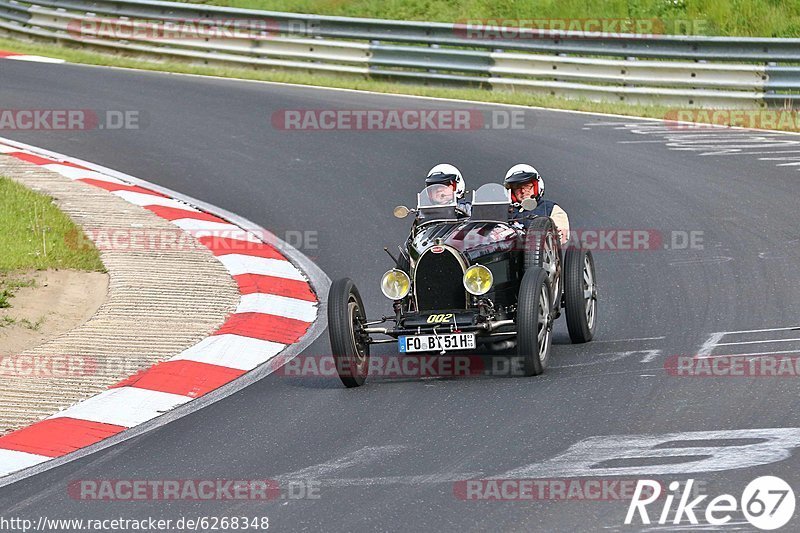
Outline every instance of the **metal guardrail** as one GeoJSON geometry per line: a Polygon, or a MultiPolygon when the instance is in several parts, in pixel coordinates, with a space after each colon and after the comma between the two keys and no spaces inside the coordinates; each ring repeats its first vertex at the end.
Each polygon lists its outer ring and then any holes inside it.
{"type": "Polygon", "coordinates": [[[800,39],[736,38],[629,34],[598,37],[581,33],[515,30],[513,38],[490,39],[466,25],[306,15],[157,1],[109,0],[38,0],[34,3],[0,0],[0,32],[117,52],[203,63],[303,70],[452,85],[532,92],[571,98],[673,106],[731,107],[790,106],[800,101],[800,39]],[[140,23],[186,25],[218,30],[214,35],[195,38],[157,38],[131,31],[140,23]],[[233,20],[237,31],[225,33],[233,20]]]}

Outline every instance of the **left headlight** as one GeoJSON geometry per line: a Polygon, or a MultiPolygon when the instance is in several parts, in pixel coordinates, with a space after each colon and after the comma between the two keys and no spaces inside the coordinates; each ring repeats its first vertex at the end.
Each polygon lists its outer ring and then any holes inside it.
{"type": "Polygon", "coordinates": [[[381,290],[386,297],[392,300],[400,300],[406,297],[409,293],[411,284],[409,276],[403,271],[398,269],[393,269],[386,272],[383,276],[381,282],[381,290]]]}
{"type": "Polygon", "coordinates": [[[468,268],[465,273],[463,279],[463,283],[466,290],[472,295],[479,296],[487,293],[491,288],[493,284],[493,276],[490,270],[486,267],[482,265],[477,264],[468,268]]]}

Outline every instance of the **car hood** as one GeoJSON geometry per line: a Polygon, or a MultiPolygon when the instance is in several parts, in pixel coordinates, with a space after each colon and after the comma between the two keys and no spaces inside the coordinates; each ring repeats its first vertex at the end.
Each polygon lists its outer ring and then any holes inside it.
{"type": "Polygon", "coordinates": [[[505,223],[485,221],[459,221],[425,224],[407,244],[409,253],[413,259],[418,259],[427,249],[438,245],[451,247],[459,252],[471,263],[484,256],[499,252],[512,250],[518,242],[519,232],[505,223]]]}

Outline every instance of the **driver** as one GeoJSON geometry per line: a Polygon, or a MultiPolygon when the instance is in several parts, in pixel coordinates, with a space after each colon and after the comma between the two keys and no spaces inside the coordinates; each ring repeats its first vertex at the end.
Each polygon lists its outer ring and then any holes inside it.
{"type": "Polygon", "coordinates": [[[431,200],[437,203],[445,204],[452,200],[452,195],[454,191],[457,202],[457,209],[463,214],[469,216],[471,209],[471,205],[465,198],[465,183],[460,171],[454,165],[443,163],[435,166],[430,170],[426,178],[426,186],[437,185],[443,185],[451,188],[451,192],[437,188],[433,194],[431,200]]]}
{"type": "Polygon", "coordinates": [[[453,191],[448,185],[442,184],[435,184],[426,189],[428,191],[428,195],[431,201],[438,206],[443,206],[453,201],[454,197],[453,191]]]}
{"type": "Polygon", "coordinates": [[[531,220],[525,218],[529,214],[548,216],[552,219],[558,230],[562,247],[569,239],[570,232],[568,214],[555,202],[548,200],[543,200],[544,188],[543,178],[533,166],[525,164],[518,164],[513,166],[507,171],[504,181],[504,187],[510,189],[513,203],[509,219],[525,226],[531,220]],[[537,203],[536,209],[529,213],[522,210],[520,203],[527,198],[533,198],[537,203]]]}

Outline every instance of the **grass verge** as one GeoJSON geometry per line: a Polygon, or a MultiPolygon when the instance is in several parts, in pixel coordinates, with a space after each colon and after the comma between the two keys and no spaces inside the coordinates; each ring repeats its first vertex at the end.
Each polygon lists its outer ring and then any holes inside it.
{"type": "MultiPolygon", "coordinates": [[[[35,270],[58,269],[70,269],[86,271],[105,271],[98,250],[92,246],[74,246],[76,242],[90,242],[68,216],[55,206],[51,197],[37,193],[7,178],[0,177],[0,309],[11,307],[11,299],[20,288],[34,286],[35,282],[26,273],[35,270]]],[[[8,316],[4,320],[8,326],[8,316]]]]}
{"type": "Polygon", "coordinates": [[[508,25],[525,25],[544,28],[560,29],[560,25],[581,24],[582,20],[604,19],[636,22],[655,19],[660,21],[658,33],[666,33],[732,36],[800,37],[800,2],[775,0],[542,0],[251,0],[177,0],[184,2],[298,13],[405,20],[453,22],[469,20],[494,19],[506,20],[508,25]]]}
{"type": "MultiPolygon", "coordinates": [[[[552,96],[513,91],[487,90],[476,88],[450,88],[388,82],[343,75],[310,74],[302,72],[198,65],[177,61],[150,60],[103,53],[59,45],[0,38],[0,50],[58,58],[74,63],[139,69],[144,70],[286,83],[369,91],[384,93],[456,99],[479,102],[496,103],[644,117],[659,119],[676,118],[676,108],[667,106],[598,102],[581,99],[568,99],[552,96]]],[[[709,113],[703,114],[699,108],[687,120],[702,123],[712,122],[717,125],[759,127],[758,123],[746,114],[727,113],[720,117],[709,113]]],[[[764,128],[798,132],[800,117],[792,115],[789,120],[777,120],[764,128]]]]}

